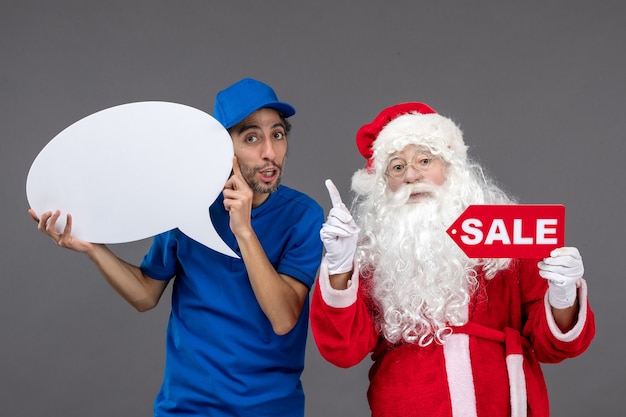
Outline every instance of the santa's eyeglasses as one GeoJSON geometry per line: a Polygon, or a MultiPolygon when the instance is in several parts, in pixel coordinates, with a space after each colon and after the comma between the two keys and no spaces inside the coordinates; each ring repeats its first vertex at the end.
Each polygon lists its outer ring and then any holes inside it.
{"type": "Polygon", "coordinates": [[[423,154],[420,154],[408,161],[398,157],[392,158],[389,163],[386,170],[386,174],[390,177],[398,179],[404,177],[408,170],[409,166],[418,172],[423,172],[429,170],[433,165],[437,158],[431,155],[427,156],[423,154]]]}

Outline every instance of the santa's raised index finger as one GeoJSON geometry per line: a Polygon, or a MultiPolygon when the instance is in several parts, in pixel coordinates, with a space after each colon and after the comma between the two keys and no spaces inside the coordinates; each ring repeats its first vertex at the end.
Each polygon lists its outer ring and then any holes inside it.
{"type": "Polygon", "coordinates": [[[340,194],[338,190],[332,181],[332,180],[328,179],[324,182],[328,190],[331,200],[333,207],[339,207],[344,204],[343,203],[340,194]]]}

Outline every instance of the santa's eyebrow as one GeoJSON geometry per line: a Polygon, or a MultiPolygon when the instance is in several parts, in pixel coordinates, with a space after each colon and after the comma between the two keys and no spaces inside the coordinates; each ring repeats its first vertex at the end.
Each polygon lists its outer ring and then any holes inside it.
{"type": "MultiPolygon", "coordinates": [[[[412,155],[411,159],[412,159],[418,156],[425,156],[431,158],[435,156],[433,153],[426,150],[418,150],[412,155]]],[[[396,154],[390,156],[389,160],[400,159],[404,160],[408,159],[401,155],[396,154]]]]}

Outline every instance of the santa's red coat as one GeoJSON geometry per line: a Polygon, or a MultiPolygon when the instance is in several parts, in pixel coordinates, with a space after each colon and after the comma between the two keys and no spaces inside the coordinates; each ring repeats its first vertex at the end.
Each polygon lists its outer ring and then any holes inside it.
{"type": "Polygon", "coordinates": [[[469,324],[456,329],[444,345],[433,343],[425,347],[406,343],[394,346],[386,342],[375,326],[365,285],[358,285],[363,279],[356,272],[348,289],[341,291],[330,288],[325,260],[322,265],[311,306],[311,325],[315,341],[322,356],[339,367],[348,367],[358,364],[371,352],[374,363],[369,373],[370,383],[368,398],[373,417],[462,416],[492,417],[517,416],[548,417],[549,413],[548,394],[539,362],[555,363],[584,353],[595,334],[594,315],[587,302],[587,288],[584,280],[580,279],[578,292],[580,309],[576,326],[565,334],[555,324],[547,298],[547,282],[538,275],[537,260],[515,260],[508,270],[499,273],[488,281],[481,274],[479,289],[473,296],[469,306],[469,324]]]}

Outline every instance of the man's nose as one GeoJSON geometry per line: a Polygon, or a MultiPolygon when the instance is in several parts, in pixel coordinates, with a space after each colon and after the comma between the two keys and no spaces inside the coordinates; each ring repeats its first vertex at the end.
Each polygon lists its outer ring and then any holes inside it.
{"type": "Polygon", "coordinates": [[[270,160],[274,160],[276,155],[275,146],[274,142],[270,139],[268,139],[264,141],[264,142],[262,150],[262,158],[265,159],[270,160]]]}

